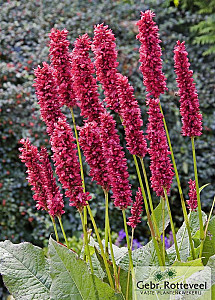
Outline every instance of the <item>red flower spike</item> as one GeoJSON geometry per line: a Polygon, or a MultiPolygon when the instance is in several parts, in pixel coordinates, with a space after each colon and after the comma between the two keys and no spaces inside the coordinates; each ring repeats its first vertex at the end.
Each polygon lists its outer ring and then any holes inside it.
{"type": "Polygon", "coordinates": [[[142,43],[139,50],[140,56],[140,60],[139,60],[141,64],[140,69],[143,75],[143,83],[146,87],[147,94],[147,98],[150,98],[151,95],[153,99],[154,98],[159,98],[160,94],[163,94],[167,88],[166,83],[166,79],[162,71],[162,61],[161,56],[162,54],[160,45],[161,41],[159,38],[158,27],[152,19],[156,16],[152,11],[148,10],[141,14],[141,19],[136,23],[139,29],[139,33],[136,38],[142,43]]]}
{"type": "Polygon", "coordinates": [[[117,76],[117,82],[116,82],[120,105],[120,115],[122,118],[122,123],[125,127],[125,131],[127,144],[128,149],[132,155],[136,155],[143,158],[147,152],[147,144],[145,138],[141,129],[143,122],[141,118],[141,112],[137,101],[134,96],[134,91],[133,87],[129,83],[127,77],[119,74],[117,76]]]}
{"type": "Polygon", "coordinates": [[[62,31],[52,28],[51,32],[49,35],[50,39],[49,48],[50,56],[52,64],[55,70],[54,74],[56,78],[57,84],[59,88],[58,90],[59,94],[59,100],[62,105],[66,105],[69,107],[74,107],[77,103],[76,96],[73,89],[73,83],[71,71],[71,54],[69,51],[69,45],[70,43],[67,38],[68,31],[64,28],[62,31]]]}
{"type": "Polygon", "coordinates": [[[60,216],[64,213],[63,208],[64,206],[63,197],[59,189],[53,176],[53,172],[48,158],[48,154],[46,148],[42,149],[39,154],[37,147],[33,146],[28,139],[23,139],[19,142],[24,146],[18,150],[21,152],[20,158],[22,162],[24,162],[27,168],[28,178],[29,184],[32,185],[32,191],[34,191],[33,199],[37,202],[36,206],[38,210],[39,209],[46,210],[52,217],[60,216]]]}
{"type": "Polygon", "coordinates": [[[95,27],[94,32],[94,36],[92,46],[92,50],[95,56],[95,63],[97,79],[101,82],[104,93],[106,97],[105,99],[107,106],[114,110],[115,112],[119,112],[120,107],[119,106],[118,98],[115,84],[117,77],[117,69],[118,64],[117,59],[117,53],[115,39],[114,35],[111,29],[108,29],[108,26],[104,26],[104,24],[100,24],[95,27]]]}
{"type": "Polygon", "coordinates": [[[143,199],[142,195],[141,190],[139,187],[137,193],[136,191],[135,201],[131,209],[131,217],[129,217],[129,221],[126,223],[130,226],[135,229],[137,225],[137,224],[141,222],[141,214],[143,210],[143,199]]]}
{"type": "Polygon", "coordinates": [[[93,76],[95,72],[94,66],[89,56],[89,51],[91,48],[91,43],[90,39],[87,34],[83,34],[85,35],[79,37],[75,42],[73,51],[72,52],[72,71],[74,83],[73,87],[77,97],[80,102],[81,114],[84,118],[88,118],[89,122],[94,121],[99,122],[99,118],[100,114],[104,112],[104,108],[102,104],[99,99],[99,94],[97,90],[98,89],[97,85],[96,80],[93,76]]]}
{"type": "Polygon", "coordinates": [[[98,182],[96,183],[101,186],[104,190],[109,191],[110,189],[110,184],[108,172],[107,167],[107,163],[106,158],[102,150],[102,143],[100,135],[100,130],[97,123],[95,122],[87,122],[84,126],[80,131],[79,137],[79,141],[81,146],[87,162],[91,168],[90,172],[90,176],[91,176],[93,181],[94,180],[98,182]]]}
{"type": "Polygon", "coordinates": [[[54,124],[55,128],[52,135],[50,140],[52,148],[53,154],[54,152],[53,158],[56,168],[56,173],[64,189],[66,190],[65,195],[69,198],[71,206],[75,206],[78,210],[82,210],[83,208],[91,198],[88,192],[84,193],[82,183],[80,172],[80,166],[78,160],[76,147],[75,140],[72,130],[68,124],[64,119],[59,119],[57,123],[54,124]]]}
{"type": "Polygon", "coordinates": [[[174,176],[172,163],[169,157],[171,153],[168,149],[168,146],[162,118],[164,118],[160,111],[159,104],[159,99],[150,99],[149,104],[149,109],[148,113],[149,115],[149,122],[147,127],[147,131],[148,135],[147,137],[150,141],[150,147],[148,151],[151,159],[150,168],[152,176],[151,177],[151,186],[158,196],[165,197],[163,189],[164,187],[169,195],[171,185],[173,176],[174,176]]]}
{"type": "Polygon", "coordinates": [[[178,84],[180,99],[180,110],[182,118],[182,135],[191,137],[198,136],[202,135],[202,114],[200,113],[198,96],[192,76],[193,76],[193,71],[189,69],[190,64],[187,56],[188,54],[186,50],[185,43],[178,41],[174,49],[175,71],[177,75],[177,79],[176,80],[178,84]]]}
{"type": "Polygon", "coordinates": [[[107,161],[107,169],[109,176],[113,193],[114,205],[120,209],[126,209],[132,203],[131,194],[131,187],[128,180],[129,176],[127,169],[127,163],[123,149],[120,144],[120,140],[116,128],[116,124],[113,118],[109,113],[105,112],[101,117],[100,132],[103,148],[103,153],[105,154],[107,161]]]}
{"type": "Polygon", "coordinates": [[[47,63],[43,62],[43,67],[38,66],[38,68],[34,71],[36,77],[35,80],[34,86],[36,90],[36,94],[39,101],[38,102],[40,106],[40,110],[43,121],[46,123],[47,128],[47,132],[50,136],[51,135],[54,129],[54,124],[59,118],[63,119],[65,117],[61,111],[60,106],[57,89],[56,82],[53,76],[53,70],[47,63]]]}
{"type": "Polygon", "coordinates": [[[47,196],[48,196],[47,200],[47,204],[49,212],[50,215],[54,217],[54,216],[58,216],[59,217],[65,212],[63,209],[64,207],[63,196],[60,192],[60,190],[56,183],[56,180],[53,175],[53,171],[50,163],[48,153],[46,148],[42,148],[40,152],[41,172],[42,170],[43,180],[43,184],[45,187],[47,191],[47,196]]]}
{"type": "Polygon", "coordinates": [[[188,206],[188,209],[191,211],[196,211],[197,206],[198,208],[197,200],[196,185],[195,180],[191,180],[190,178],[189,183],[189,200],[186,201],[188,206]]]}

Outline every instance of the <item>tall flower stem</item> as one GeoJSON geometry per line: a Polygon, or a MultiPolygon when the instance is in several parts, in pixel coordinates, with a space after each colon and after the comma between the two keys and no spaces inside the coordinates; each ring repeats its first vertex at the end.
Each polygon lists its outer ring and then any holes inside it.
{"type": "Polygon", "coordinates": [[[197,168],[196,157],[195,150],[194,137],[191,137],[192,150],[193,156],[194,172],[195,176],[196,190],[197,197],[198,211],[199,218],[200,232],[200,237],[201,241],[203,241],[205,237],[204,233],[203,224],[202,214],[201,207],[200,192],[199,192],[198,175],[197,168]]]}
{"type": "Polygon", "coordinates": [[[61,230],[63,234],[68,250],[69,248],[69,244],[66,236],[62,222],[62,221],[61,217],[58,217],[59,225],[60,223],[61,230]]]}
{"type": "MultiPolygon", "coordinates": [[[[133,282],[135,282],[135,276],[133,264],[132,255],[132,251],[131,251],[129,238],[127,225],[126,218],[125,210],[123,209],[122,211],[124,223],[124,229],[125,229],[127,245],[129,258],[129,266],[131,270],[132,278],[133,282]]],[[[135,300],[137,299],[136,292],[134,291],[135,300]]],[[[135,285],[136,284],[133,284],[133,288],[135,285]]],[[[128,300],[128,298],[125,299],[128,300]]]]}
{"type": "Polygon", "coordinates": [[[108,212],[109,208],[108,201],[108,192],[104,190],[105,198],[105,253],[107,257],[108,260],[109,258],[108,243],[109,229],[108,231],[109,227],[109,217],[108,212]]]}
{"type": "Polygon", "coordinates": [[[176,254],[178,261],[181,261],[180,256],[180,255],[177,242],[175,230],[173,221],[170,207],[169,202],[168,196],[165,188],[163,188],[164,190],[165,198],[167,205],[169,215],[170,219],[170,223],[173,236],[175,246],[176,254]]]}
{"type": "Polygon", "coordinates": [[[172,160],[177,183],[180,197],[181,201],[182,209],[184,217],[185,223],[187,229],[189,241],[191,249],[191,254],[192,252],[193,259],[195,259],[195,252],[193,243],[192,238],[190,226],[187,212],[184,198],[182,190],[178,172],[176,164],[173,150],[169,134],[167,126],[163,112],[160,101],[159,104],[160,110],[163,116],[163,121],[166,133],[167,138],[172,160]]]}
{"type": "Polygon", "coordinates": [[[134,154],[133,156],[136,168],[139,181],[144,201],[147,217],[149,226],[151,233],[151,234],[155,248],[159,262],[160,266],[163,266],[164,262],[160,252],[159,246],[157,241],[155,237],[155,234],[153,225],[150,214],[147,200],[143,184],[139,167],[136,156],[134,154]]]}
{"type": "MultiPolygon", "coordinates": [[[[128,299],[129,295],[129,289],[130,275],[130,264],[129,267],[127,280],[127,284],[126,295],[126,299],[128,299]]],[[[132,228],[131,244],[130,246],[132,252],[133,243],[134,235],[134,228],[132,228]]]]}
{"type": "Polygon", "coordinates": [[[163,257],[165,261],[165,202],[163,197],[161,197],[162,205],[162,226],[164,227],[162,227],[163,245],[162,243],[163,249],[163,257]]]}
{"type": "Polygon", "coordinates": [[[89,205],[87,205],[88,212],[92,222],[95,232],[99,245],[101,253],[101,255],[103,259],[105,266],[109,282],[111,287],[114,289],[114,286],[110,271],[107,260],[102,243],[98,230],[95,220],[92,213],[91,209],[89,205]]]}
{"type": "MultiPolygon", "coordinates": [[[[110,226],[109,220],[108,209],[108,191],[105,191],[104,189],[106,204],[106,209],[105,230],[105,250],[107,249],[107,251],[108,251],[108,237],[109,239],[109,243],[110,247],[111,255],[113,266],[115,280],[116,290],[119,291],[119,278],[117,270],[117,268],[114,256],[112,241],[110,226]],[[108,234],[107,239],[107,248],[106,247],[106,229],[108,234]]],[[[109,252],[108,252],[106,253],[106,255],[108,254],[108,259],[109,257],[109,252]]]]}
{"type": "Polygon", "coordinates": [[[157,223],[154,212],[153,204],[151,194],[149,185],[146,171],[144,163],[143,158],[140,158],[142,168],[144,176],[146,186],[149,202],[150,207],[151,211],[152,218],[156,233],[156,237],[158,241],[158,243],[161,241],[160,236],[160,234],[157,223]]]}
{"type": "Polygon", "coordinates": [[[90,265],[91,273],[94,274],[94,272],[91,258],[89,249],[88,240],[87,233],[84,222],[84,218],[82,212],[83,211],[79,211],[81,219],[83,229],[84,235],[84,240],[86,252],[87,256],[89,260],[90,265]]]}
{"type": "Polygon", "coordinates": [[[59,238],[56,225],[54,218],[54,216],[53,218],[50,214],[50,217],[52,221],[54,229],[57,242],[59,242],[59,238]]]}

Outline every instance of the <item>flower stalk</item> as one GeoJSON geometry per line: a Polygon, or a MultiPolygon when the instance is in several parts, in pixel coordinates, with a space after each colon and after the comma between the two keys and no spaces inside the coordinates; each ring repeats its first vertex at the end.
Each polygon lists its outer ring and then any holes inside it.
{"type": "Polygon", "coordinates": [[[59,242],[59,238],[56,225],[55,221],[53,216],[50,215],[50,219],[51,218],[55,233],[55,235],[57,242],[59,242]]]}

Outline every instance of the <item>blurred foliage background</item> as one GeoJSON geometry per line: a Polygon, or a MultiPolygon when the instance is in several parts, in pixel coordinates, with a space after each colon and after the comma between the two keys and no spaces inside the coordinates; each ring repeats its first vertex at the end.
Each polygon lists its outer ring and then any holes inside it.
{"type": "MultiPolygon", "coordinates": [[[[189,178],[194,178],[190,143],[188,138],[180,136],[181,124],[179,110],[179,100],[176,94],[177,90],[173,65],[173,49],[177,40],[185,40],[199,96],[201,110],[203,114],[203,134],[196,142],[200,186],[207,183],[212,184],[204,189],[201,196],[204,210],[208,213],[214,195],[215,185],[215,140],[214,136],[215,128],[215,62],[215,0],[202,1],[198,0],[165,1],[157,0],[134,1],[124,0],[119,1],[109,0],[66,0],[62,1],[52,0],[12,1],[0,1],[0,28],[1,32],[0,59],[0,128],[1,135],[0,144],[0,240],[9,239],[14,242],[28,241],[42,247],[46,247],[48,237],[53,230],[48,216],[44,213],[36,210],[30,189],[25,178],[25,168],[18,158],[19,140],[23,137],[29,137],[36,146],[49,146],[44,124],[40,119],[39,109],[32,84],[34,79],[33,69],[43,61],[48,61],[48,34],[53,26],[59,29],[67,28],[72,50],[72,44],[77,36],[86,32],[92,37],[94,24],[103,23],[108,24],[116,36],[120,62],[119,71],[128,76],[131,83],[134,87],[136,96],[141,106],[145,131],[147,120],[145,101],[145,90],[142,83],[142,78],[139,68],[139,43],[136,39],[137,29],[135,25],[140,16],[140,12],[151,8],[156,14],[156,21],[159,26],[163,53],[163,70],[167,77],[168,92],[161,99],[169,129],[185,196],[187,198],[189,178]]],[[[104,221],[104,202],[102,190],[87,176],[89,170],[85,164],[87,188],[92,194],[93,198],[91,205],[99,226],[103,229],[104,221]]],[[[78,214],[66,202],[66,213],[63,219],[68,236],[75,236],[73,240],[79,249],[79,242],[81,226],[78,214]]],[[[178,227],[182,221],[182,216],[176,184],[174,180],[171,193],[171,201],[174,219],[178,227]]],[[[123,228],[120,212],[111,205],[110,217],[113,231],[117,233],[123,228]]],[[[136,238],[143,243],[147,241],[149,234],[145,217],[136,231],[136,238]]],[[[137,186],[137,180],[131,155],[126,151],[128,161],[131,182],[135,193],[137,186]]],[[[124,145],[123,130],[117,117],[116,118],[123,145],[124,145]]],[[[0,296],[3,300],[3,287],[0,282],[0,296]]],[[[65,112],[70,120],[72,119],[65,107],[65,112]]],[[[77,122],[81,125],[80,116],[77,122]]],[[[77,118],[80,112],[76,110],[77,118]]],[[[155,198],[155,204],[160,200],[155,198]]]]}

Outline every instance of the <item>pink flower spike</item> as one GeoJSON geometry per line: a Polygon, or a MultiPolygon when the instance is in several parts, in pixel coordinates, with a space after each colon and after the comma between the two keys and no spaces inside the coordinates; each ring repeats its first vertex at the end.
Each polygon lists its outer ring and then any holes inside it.
{"type": "Polygon", "coordinates": [[[116,40],[112,32],[113,31],[103,24],[98,24],[100,25],[95,26],[94,32],[94,36],[92,46],[92,50],[95,56],[95,62],[97,79],[101,82],[104,93],[106,97],[105,100],[108,106],[116,112],[120,111],[119,110],[119,105],[116,88],[115,84],[117,73],[117,68],[118,64],[117,59],[117,53],[115,40],[116,40]]]}
{"type": "Polygon", "coordinates": [[[60,217],[64,212],[63,208],[64,208],[63,196],[60,192],[60,190],[56,183],[56,180],[53,175],[53,171],[49,160],[48,153],[46,148],[42,148],[40,152],[40,157],[41,167],[43,178],[43,184],[45,187],[47,191],[47,197],[48,195],[47,202],[48,210],[50,215],[54,217],[55,216],[60,217]]]}
{"type": "Polygon", "coordinates": [[[200,113],[198,96],[192,76],[193,76],[193,71],[189,69],[190,64],[187,56],[188,56],[185,45],[185,42],[178,41],[174,49],[175,71],[177,75],[177,79],[176,80],[178,84],[180,100],[180,110],[182,118],[182,135],[191,137],[200,136],[202,133],[202,114],[200,113]]]}
{"type": "Polygon", "coordinates": [[[82,183],[80,172],[80,166],[78,161],[75,139],[73,136],[73,132],[68,123],[66,123],[65,119],[59,119],[57,123],[54,124],[55,128],[52,135],[50,140],[52,148],[53,154],[54,152],[53,158],[56,168],[56,173],[63,187],[66,191],[65,193],[68,198],[69,196],[70,205],[75,206],[78,210],[82,210],[83,208],[91,198],[88,192],[84,193],[82,183]]]}
{"type": "Polygon", "coordinates": [[[186,201],[188,206],[188,209],[191,211],[196,211],[197,206],[198,206],[197,202],[196,185],[195,180],[191,180],[190,178],[189,183],[189,200],[186,201]]]}
{"type": "Polygon", "coordinates": [[[36,206],[38,210],[40,209],[48,211],[47,198],[48,200],[47,190],[44,185],[43,182],[43,176],[41,171],[41,166],[39,163],[39,153],[37,147],[33,146],[30,142],[28,138],[26,140],[22,139],[21,138],[20,142],[23,146],[18,149],[21,153],[20,158],[27,168],[27,172],[28,176],[27,179],[29,183],[32,187],[31,189],[34,193],[33,198],[36,202],[36,206]]]}
{"type": "Polygon", "coordinates": [[[129,83],[127,77],[117,73],[117,82],[116,82],[120,105],[120,115],[122,119],[122,123],[125,127],[125,131],[127,144],[128,149],[132,155],[136,155],[143,158],[147,152],[147,145],[146,140],[141,129],[143,122],[141,118],[141,112],[137,101],[134,96],[134,91],[133,87],[129,83]]]}
{"type": "Polygon", "coordinates": [[[100,130],[97,123],[95,122],[86,122],[83,128],[81,128],[79,136],[79,141],[81,146],[87,162],[91,168],[90,172],[90,176],[91,176],[93,181],[94,180],[98,182],[96,183],[101,186],[104,190],[109,191],[110,189],[110,182],[107,167],[106,155],[103,153],[102,148],[102,143],[100,135],[100,130]]]}
{"type": "Polygon", "coordinates": [[[57,89],[56,82],[53,76],[53,70],[47,63],[43,62],[43,67],[38,66],[38,68],[34,71],[36,77],[35,80],[34,86],[36,90],[36,94],[39,101],[38,102],[40,106],[40,110],[43,121],[46,123],[47,128],[47,132],[50,136],[51,135],[54,129],[54,124],[59,118],[63,119],[65,117],[61,111],[60,106],[57,89]]]}
{"type": "Polygon", "coordinates": [[[59,100],[62,105],[66,105],[71,108],[77,104],[76,96],[73,90],[73,83],[71,71],[71,59],[69,49],[69,45],[70,43],[67,38],[68,31],[64,28],[62,31],[52,28],[50,35],[49,33],[50,41],[49,46],[50,48],[49,53],[50,51],[50,56],[52,64],[55,70],[54,74],[56,78],[57,84],[59,88],[58,90],[59,94],[59,100]]]}
{"type": "Polygon", "coordinates": [[[151,159],[150,168],[152,176],[151,177],[151,186],[158,196],[165,197],[163,189],[164,187],[169,195],[171,185],[173,176],[174,176],[172,164],[169,155],[172,153],[168,150],[168,146],[162,118],[164,118],[160,111],[159,104],[159,99],[150,99],[149,104],[149,108],[148,112],[149,116],[149,122],[147,128],[148,138],[150,142],[150,147],[148,151],[151,159]]]}
{"type": "Polygon", "coordinates": [[[107,162],[107,169],[109,176],[113,193],[114,205],[120,209],[125,209],[132,204],[131,194],[131,187],[128,180],[129,176],[127,169],[127,163],[123,149],[120,144],[120,140],[116,128],[116,124],[112,116],[106,111],[101,117],[100,131],[101,141],[102,139],[103,152],[106,158],[107,162]]]}
{"type": "Polygon", "coordinates": [[[94,121],[99,122],[99,117],[102,112],[104,112],[104,108],[102,104],[99,99],[99,94],[97,90],[98,89],[97,85],[96,80],[93,76],[95,72],[94,66],[89,56],[89,51],[91,48],[91,41],[87,34],[83,34],[85,35],[79,37],[75,42],[73,51],[72,52],[72,71],[74,83],[73,87],[77,97],[80,102],[81,114],[84,118],[88,118],[90,122],[94,120],[94,121]]]}
{"type": "Polygon", "coordinates": [[[159,30],[157,24],[153,20],[155,15],[152,11],[148,10],[141,13],[141,19],[136,23],[139,28],[139,33],[136,38],[142,43],[139,50],[140,56],[140,60],[139,60],[141,64],[140,69],[143,75],[143,83],[146,87],[147,93],[148,91],[147,98],[153,97],[151,98],[159,98],[160,94],[163,94],[167,88],[166,83],[166,79],[162,71],[162,61],[161,56],[162,54],[160,45],[161,41],[159,38],[159,30]]]}
{"type": "Polygon", "coordinates": [[[129,221],[126,223],[130,226],[135,229],[137,225],[137,224],[141,222],[141,214],[143,210],[143,200],[141,190],[139,187],[137,193],[136,191],[135,201],[131,209],[131,217],[129,217],[129,221]]]}

